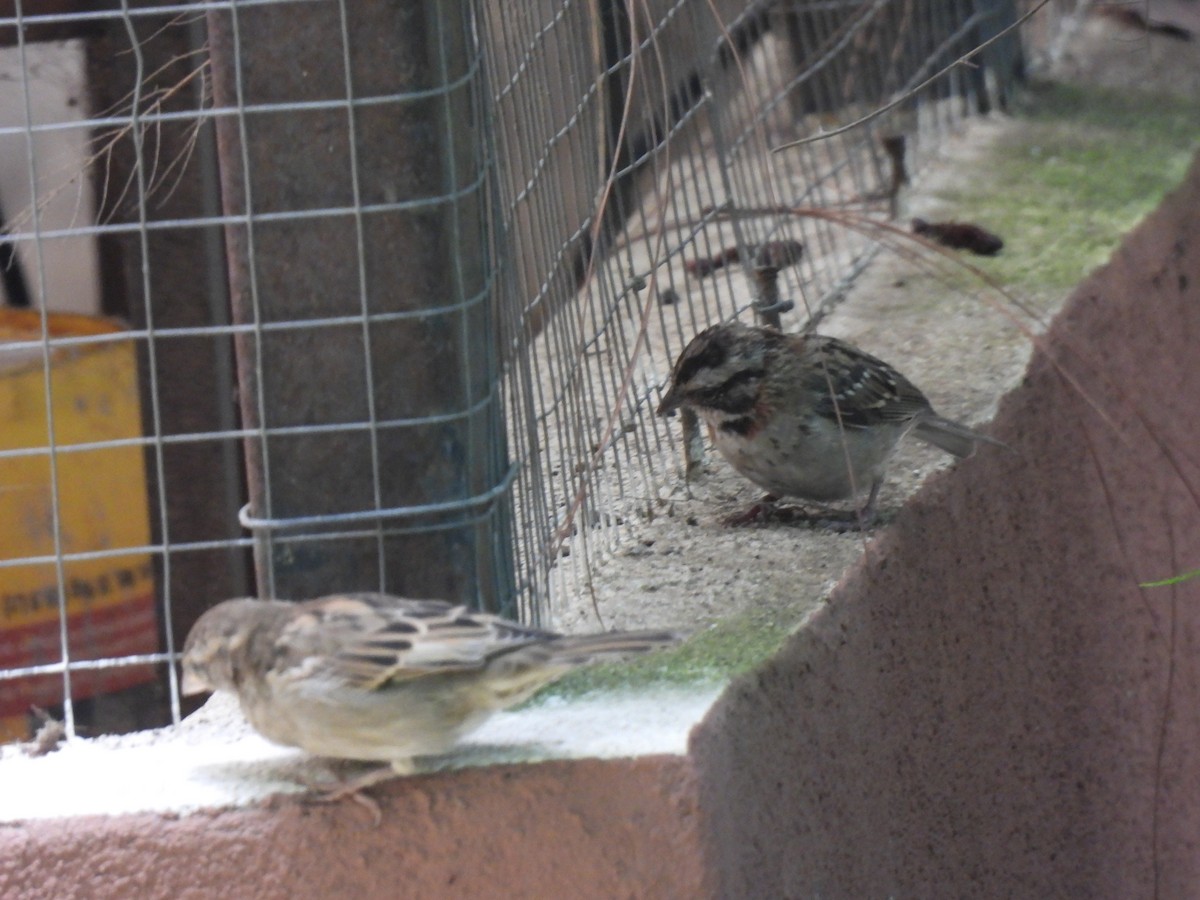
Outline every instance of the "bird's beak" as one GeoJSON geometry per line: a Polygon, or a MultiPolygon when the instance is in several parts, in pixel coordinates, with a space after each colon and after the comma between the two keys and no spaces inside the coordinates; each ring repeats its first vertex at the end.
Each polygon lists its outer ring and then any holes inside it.
{"type": "Polygon", "coordinates": [[[182,696],[189,696],[205,692],[212,690],[202,679],[190,670],[184,670],[180,684],[180,691],[182,696]]]}
{"type": "Polygon", "coordinates": [[[656,411],[657,415],[662,416],[668,415],[682,405],[683,401],[682,393],[677,384],[673,384],[663,397],[656,411]]]}

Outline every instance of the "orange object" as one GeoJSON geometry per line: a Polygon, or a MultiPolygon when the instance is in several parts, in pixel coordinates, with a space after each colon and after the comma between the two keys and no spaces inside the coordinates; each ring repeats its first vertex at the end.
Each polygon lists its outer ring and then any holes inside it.
{"type": "MultiPolygon", "coordinates": [[[[41,342],[41,314],[35,311],[0,310],[0,450],[37,450],[32,455],[0,456],[0,561],[55,556],[54,483],[49,449],[54,445],[60,546],[63,554],[148,546],[150,535],[143,447],[137,444],[97,449],[78,448],[81,444],[142,436],[134,340],[130,339],[53,348],[50,353],[50,402],[48,415],[44,354],[41,347],[13,347],[14,342],[41,342]]],[[[73,661],[156,652],[159,645],[155,605],[155,582],[150,553],[142,551],[62,563],[62,584],[55,561],[0,566],[0,670],[62,661],[59,597],[65,599],[68,621],[68,653],[73,661]]],[[[0,680],[0,740],[22,737],[29,705],[54,705],[64,700],[61,674],[0,680]]],[[[72,698],[90,697],[153,679],[154,669],[145,665],[72,672],[72,698]]],[[[51,314],[47,322],[51,337],[118,334],[123,327],[111,321],[81,316],[51,314]]]]}

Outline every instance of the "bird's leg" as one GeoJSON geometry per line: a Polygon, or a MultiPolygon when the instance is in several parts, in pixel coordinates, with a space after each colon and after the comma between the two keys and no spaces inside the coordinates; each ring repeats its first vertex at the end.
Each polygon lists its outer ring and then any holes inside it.
{"type": "Polygon", "coordinates": [[[382,813],[378,802],[364,792],[368,788],[396,777],[410,775],[416,772],[417,768],[413,758],[396,759],[389,764],[373,768],[353,778],[331,784],[327,783],[322,784],[306,782],[306,786],[314,793],[308,798],[310,802],[323,803],[335,802],[348,797],[368,810],[372,814],[376,827],[382,822],[382,813]]]}
{"type": "Polygon", "coordinates": [[[877,512],[877,501],[883,478],[877,478],[872,483],[867,501],[861,508],[849,511],[828,511],[822,516],[812,517],[811,522],[814,527],[820,527],[842,533],[868,530],[875,523],[877,512]]]}
{"type": "Polygon", "coordinates": [[[866,504],[859,510],[857,514],[860,530],[865,530],[874,523],[877,511],[877,500],[883,481],[882,477],[877,477],[872,483],[866,504]]]}

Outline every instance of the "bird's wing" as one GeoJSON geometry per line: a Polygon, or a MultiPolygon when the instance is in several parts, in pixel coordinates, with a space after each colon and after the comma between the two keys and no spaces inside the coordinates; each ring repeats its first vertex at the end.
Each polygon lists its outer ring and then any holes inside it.
{"type": "Polygon", "coordinates": [[[328,674],[367,690],[442,672],[479,669],[498,653],[551,638],[553,634],[439,600],[415,600],[384,595],[363,593],[332,596],[301,603],[296,616],[280,638],[295,665],[324,668],[328,674]]]}
{"type": "Polygon", "coordinates": [[[835,338],[812,335],[805,338],[808,352],[815,354],[815,364],[807,369],[811,389],[821,397],[816,406],[818,413],[847,427],[865,427],[878,424],[907,422],[930,410],[929,402],[922,392],[903,375],[887,363],[835,338]]]}

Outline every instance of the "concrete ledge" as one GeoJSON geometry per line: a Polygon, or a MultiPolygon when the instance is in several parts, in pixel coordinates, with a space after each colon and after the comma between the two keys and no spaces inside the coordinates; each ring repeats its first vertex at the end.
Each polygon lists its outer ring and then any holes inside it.
{"type": "Polygon", "coordinates": [[[393,781],[373,791],[386,812],[379,828],[357,804],[306,805],[294,799],[183,817],[141,813],[115,817],[94,816],[0,827],[0,880],[5,898],[147,898],[516,897],[701,897],[707,894],[693,779],[685,757],[659,756],[632,760],[558,762],[465,770],[393,781]]]}
{"type": "Polygon", "coordinates": [[[249,729],[232,698],[218,694],[176,728],[71,742],[49,755],[30,759],[11,745],[0,754],[0,892],[3,898],[258,897],[352,897],[641,896],[670,896],[677,884],[689,896],[704,896],[704,867],[691,766],[685,755],[689,730],[711,706],[719,688],[661,688],[556,699],[494,716],[433,774],[397,779],[370,790],[384,814],[378,828],[370,812],[353,802],[309,803],[302,785],[348,774],[302,752],[270,744],[249,729]]]}
{"type": "MultiPolygon", "coordinates": [[[[354,773],[353,764],[340,764],[311,757],[299,750],[275,745],[253,732],[231,696],[218,694],[178,726],[132,734],[69,741],[54,752],[34,759],[15,744],[0,748],[0,823],[150,813],[172,816],[251,805],[284,794],[307,794],[304,784],[327,783],[354,773]]],[[[552,696],[518,710],[496,714],[448,756],[425,762],[425,772],[550,759],[603,759],[685,754],[690,729],[710,708],[720,688],[699,686],[688,688],[648,687],[596,693],[570,699],[552,696]]]]}

